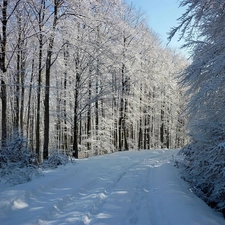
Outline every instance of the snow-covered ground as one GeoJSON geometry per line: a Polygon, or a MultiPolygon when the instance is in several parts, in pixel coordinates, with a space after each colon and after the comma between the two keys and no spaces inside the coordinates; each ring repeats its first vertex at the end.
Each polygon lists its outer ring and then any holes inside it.
{"type": "Polygon", "coordinates": [[[209,208],[203,201],[199,199],[189,190],[189,186],[179,177],[179,172],[174,166],[174,156],[178,150],[151,150],[149,151],[139,151],[119,152],[113,154],[77,160],[76,164],[70,164],[62,166],[55,170],[51,170],[45,171],[45,176],[34,180],[28,183],[11,187],[7,187],[1,183],[0,190],[0,224],[3,225],[64,225],[68,224],[79,225],[167,225],[224,225],[225,221],[222,215],[209,208]]]}

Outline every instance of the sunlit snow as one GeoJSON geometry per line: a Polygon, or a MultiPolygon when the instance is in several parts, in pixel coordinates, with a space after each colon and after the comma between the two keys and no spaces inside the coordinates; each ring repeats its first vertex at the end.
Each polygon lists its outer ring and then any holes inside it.
{"type": "Polygon", "coordinates": [[[28,183],[11,187],[1,183],[0,190],[0,225],[64,225],[68,224],[79,225],[189,225],[224,225],[225,221],[222,215],[210,208],[190,191],[188,184],[183,181],[180,177],[178,169],[174,165],[174,158],[178,150],[147,150],[145,151],[133,151],[119,152],[108,155],[92,157],[88,159],[78,159],[75,164],[69,164],[62,166],[55,170],[50,170],[46,171],[44,176],[36,179],[28,183]]]}

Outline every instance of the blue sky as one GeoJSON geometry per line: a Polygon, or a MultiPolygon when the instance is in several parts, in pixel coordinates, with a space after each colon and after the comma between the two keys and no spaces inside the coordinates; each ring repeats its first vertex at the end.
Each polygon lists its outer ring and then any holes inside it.
{"type": "MultiPolygon", "coordinates": [[[[167,42],[167,33],[170,31],[171,27],[175,26],[178,24],[177,20],[185,11],[185,9],[179,7],[179,0],[125,0],[129,3],[133,3],[136,7],[138,9],[140,8],[147,15],[148,19],[148,23],[151,28],[155,31],[163,42],[165,45],[167,42]]],[[[169,45],[169,47],[175,48],[179,48],[183,43],[182,41],[178,43],[178,37],[176,36],[169,45]]]]}

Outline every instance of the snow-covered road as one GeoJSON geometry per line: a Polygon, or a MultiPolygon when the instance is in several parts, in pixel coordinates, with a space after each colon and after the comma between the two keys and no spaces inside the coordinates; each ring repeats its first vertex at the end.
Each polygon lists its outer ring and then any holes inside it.
{"type": "Polygon", "coordinates": [[[150,151],[138,151],[120,152],[109,155],[107,155],[78,160],[75,165],[62,166],[56,170],[46,171],[45,176],[34,180],[28,183],[9,188],[1,184],[0,195],[0,224],[3,225],[51,225],[57,225],[76,224],[83,225],[120,225],[224,225],[225,221],[220,213],[216,213],[190,191],[187,184],[179,177],[179,172],[173,165],[173,157],[177,152],[177,150],[152,150],[150,151]]]}

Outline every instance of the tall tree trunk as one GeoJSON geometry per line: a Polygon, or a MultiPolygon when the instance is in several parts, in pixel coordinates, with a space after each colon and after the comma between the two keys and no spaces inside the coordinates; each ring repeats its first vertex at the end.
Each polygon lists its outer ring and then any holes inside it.
{"type": "Polygon", "coordinates": [[[64,128],[63,133],[64,131],[64,149],[68,149],[68,142],[67,125],[67,119],[66,121],[67,115],[67,103],[66,99],[67,95],[66,93],[67,85],[67,75],[68,59],[69,55],[68,51],[68,47],[66,44],[64,52],[64,62],[65,68],[64,77],[64,81],[63,85],[64,90],[63,109],[63,114],[64,128]]]}
{"type": "Polygon", "coordinates": [[[123,128],[124,112],[124,101],[125,85],[125,66],[126,65],[122,64],[122,68],[121,72],[122,78],[122,86],[120,102],[119,117],[118,131],[119,133],[119,151],[122,151],[123,149],[123,128]]]}
{"type": "MultiPolygon", "coordinates": [[[[127,42],[127,36],[126,38],[124,33],[123,35],[123,48],[124,46],[123,55],[123,60],[122,64],[121,73],[122,79],[121,77],[122,84],[120,108],[119,127],[119,151],[122,151],[123,149],[128,150],[128,144],[127,139],[128,133],[126,127],[126,116],[128,103],[126,98],[125,95],[128,91],[128,80],[125,73],[126,73],[126,66],[124,62],[126,57],[125,54],[127,42]]],[[[129,46],[129,43],[128,44],[129,46]]]]}
{"type": "Polygon", "coordinates": [[[23,50],[21,52],[21,80],[20,82],[22,86],[21,89],[21,95],[20,112],[20,131],[22,136],[23,136],[24,122],[24,105],[25,89],[24,85],[25,77],[25,54],[23,50]]]}
{"type": "Polygon", "coordinates": [[[4,79],[4,74],[5,74],[7,70],[6,67],[6,54],[7,34],[7,14],[8,0],[3,0],[2,9],[2,20],[1,18],[2,26],[2,33],[0,37],[1,50],[0,55],[0,68],[3,74],[3,75],[1,79],[1,91],[2,111],[2,134],[2,147],[5,147],[7,136],[7,94],[6,83],[4,79]]]}
{"type": "Polygon", "coordinates": [[[35,114],[36,110],[35,106],[36,106],[34,98],[34,95],[31,99],[31,103],[32,103],[30,106],[30,110],[31,112],[29,118],[29,122],[30,120],[29,125],[29,146],[32,151],[35,151],[35,147],[34,143],[35,139],[35,114]]]}
{"type": "Polygon", "coordinates": [[[148,130],[147,125],[148,127],[147,120],[148,119],[145,111],[144,114],[144,149],[147,149],[147,140],[148,142],[147,136],[148,130]]]}
{"type": "Polygon", "coordinates": [[[19,112],[20,112],[19,108],[20,96],[20,85],[21,67],[21,35],[22,31],[21,26],[21,17],[19,14],[17,17],[18,32],[18,36],[17,53],[17,70],[15,80],[15,100],[14,111],[15,111],[13,124],[14,126],[13,128],[14,132],[19,132],[19,112]]]}
{"type": "Polygon", "coordinates": [[[78,158],[78,97],[79,93],[78,88],[79,77],[81,75],[77,74],[76,77],[76,87],[74,99],[74,125],[73,130],[74,128],[73,141],[73,156],[76,158],[78,158]]]}
{"type": "Polygon", "coordinates": [[[38,36],[39,42],[39,49],[38,68],[38,79],[37,96],[37,100],[36,125],[35,138],[36,136],[36,153],[38,156],[38,160],[41,161],[42,159],[40,152],[40,129],[40,118],[41,100],[41,94],[42,76],[42,67],[43,49],[43,35],[42,33],[43,23],[45,15],[45,0],[42,0],[41,2],[41,6],[40,10],[38,14],[39,32],[39,38],[38,36]]]}
{"type": "MultiPolygon", "coordinates": [[[[96,136],[98,136],[99,122],[99,103],[98,96],[99,92],[98,90],[99,86],[98,82],[98,78],[97,76],[96,79],[96,93],[95,108],[95,124],[96,136]]],[[[98,76],[98,74],[96,75],[98,76]]]]}
{"type": "Polygon", "coordinates": [[[57,79],[56,84],[57,89],[56,92],[56,112],[57,118],[55,124],[56,132],[57,148],[60,149],[61,149],[61,145],[62,141],[61,137],[62,132],[61,127],[61,97],[59,89],[60,91],[61,89],[61,81],[60,83],[57,79]]]}
{"type": "Polygon", "coordinates": [[[21,57],[19,49],[17,51],[17,70],[15,80],[15,97],[14,112],[15,110],[14,115],[13,128],[15,132],[18,131],[19,127],[19,107],[20,91],[20,78],[19,80],[20,76],[20,71],[21,73],[20,66],[21,61],[20,57],[21,57]]]}
{"type": "Polygon", "coordinates": [[[76,83],[75,88],[74,105],[74,126],[73,145],[73,156],[76,158],[78,158],[78,110],[79,104],[78,100],[79,94],[80,80],[81,76],[80,71],[80,66],[79,55],[78,52],[75,60],[76,68],[76,83]]]}
{"type": "Polygon", "coordinates": [[[53,45],[53,39],[51,39],[50,42],[50,48],[48,49],[47,56],[46,65],[46,69],[45,80],[46,78],[45,85],[45,92],[44,109],[44,140],[43,155],[43,159],[47,159],[49,154],[49,149],[48,151],[49,145],[49,127],[50,123],[49,112],[49,104],[50,86],[50,73],[51,63],[52,49],[51,45],[53,45]]]}
{"type": "Polygon", "coordinates": [[[21,12],[22,11],[18,10],[17,20],[18,30],[18,34],[17,53],[17,66],[16,83],[16,87],[15,98],[16,102],[15,107],[16,110],[15,115],[14,128],[14,132],[19,132],[19,134],[23,136],[23,129],[24,99],[24,94],[25,90],[24,86],[25,72],[25,58],[26,60],[25,53],[25,47],[23,38],[24,36],[24,31],[22,25],[22,17],[21,12]]]}
{"type": "MultiPolygon", "coordinates": [[[[27,132],[26,134],[28,138],[30,133],[30,136],[34,135],[31,133],[34,133],[30,131],[30,120],[34,119],[33,118],[33,114],[32,116],[30,116],[31,108],[31,101],[32,89],[32,85],[34,74],[34,59],[32,59],[32,67],[30,81],[29,93],[28,97],[27,112],[27,122],[26,126],[27,124],[26,128],[27,132]]],[[[33,142],[32,144],[32,150],[33,148],[33,142]]]]}
{"type": "Polygon", "coordinates": [[[73,131],[74,129],[73,138],[73,157],[78,158],[78,122],[77,107],[77,103],[78,103],[76,99],[76,94],[77,94],[76,92],[75,97],[74,113],[74,122],[73,131]]]}
{"type": "Polygon", "coordinates": [[[88,105],[87,118],[87,136],[88,140],[87,145],[87,150],[90,150],[91,148],[91,141],[89,140],[91,137],[91,95],[92,95],[91,91],[92,85],[91,76],[91,72],[90,70],[89,85],[88,95],[89,101],[88,105]]]}
{"type": "Polygon", "coordinates": [[[128,129],[126,127],[127,113],[128,104],[128,100],[126,98],[125,100],[124,115],[123,125],[124,137],[124,148],[126,151],[129,150],[128,141],[127,142],[128,136],[128,129]]]}
{"type": "Polygon", "coordinates": [[[1,92],[2,108],[2,119],[1,117],[2,121],[2,147],[5,147],[6,143],[7,135],[7,114],[6,116],[7,110],[7,99],[6,84],[4,80],[1,80],[1,92]]]}
{"type": "Polygon", "coordinates": [[[139,126],[141,127],[139,127],[138,142],[138,149],[140,150],[142,147],[143,131],[142,130],[142,120],[140,116],[140,121],[139,126]]]}
{"type": "Polygon", "coordinates": [[[59,0],[54,0],[54,18],[53,22],[52,33],[49,39],[49,43],[47,52],[46,65],[45,84],[45,89],[44,112],[44,140],[43,155],[43,159],[47,159],[49,154],[49,130],[50,122],[49,111],[49,107],[50,87],[50,80],[52,61],[52,54],[54,42],[55,34],[56,27],[58,18],[58,9],[60,2],[59,0]]]}
{"type": "Polygon", "coordinates": [[[164,110],[161,109],[161,121],[160,132],[160,136],[161,148],[164,148],[164,110]]]}
{"type": "Polygon", "coordinates": [[[37,97],[37,108],[36,117],[37,115],[36,122],[36,153],[38,156],[39,161],[41,161],[40,148],[40,118],[41,100],[41,93],[42,75],[42,54],[43,56],[42,49],[42,45],[43,47],[42,40],[42,34],[40,34],[39,47],[39,58],[38,75],[38,80],[37,97]]]}

